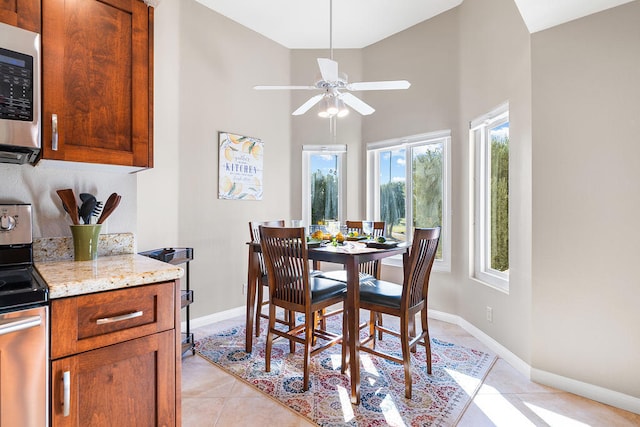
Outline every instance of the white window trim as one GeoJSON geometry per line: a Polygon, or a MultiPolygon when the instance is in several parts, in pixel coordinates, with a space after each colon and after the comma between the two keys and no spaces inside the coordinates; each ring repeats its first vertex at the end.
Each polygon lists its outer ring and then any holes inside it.
{"type": "Polygon", "coordinates": [[[470,156],[470,188],[473,188],[472,201],[473,208],[471,222],[470,232],[473,245],[472,250],[471,277],[486,285],[509,294],[509,272],[502,272],[488,267],[488,256],[490,241],[485,234],[490,227],[490,217],[488,213],[487,198],[487,189],[490,172],[487,167],[490,163],[489,153],[487,149],[489,129],[509,121],[509,102],[499,106],[490,112],[481,116],[470,122],[469,140],[471,144],[473,156],[470,156]]]}
{"type": "Polygon", "coordinates": [[[311,204],[310,181],[310,161],[311,155],[324,153],[331,154],[338,154],[338,184],[340,192],[338,199],[338,219],[341,223],[344,222],[346,207],[346,161],[347,145],[303,145],[302,158],[302,217],[304,224],[311,225],[311,204]]]}
{"type": "MultiPolygon", "coordinates": [[[[439,240],[442,248],[442,259],[435,259],[433,267],[433,271],[451,272],[451,156],[450,152],[451,146],[451,130],[444,130],[376,142],[368,143],[366,147],[367,151],[367,172],[366,176],[367,200],[367,218],[380,218],[379,204],[377,198],[376,190],[379,186],[379,165],[376,161],[376,152],[392,147],[398,147],[403,146],[407,148],[431,142],[442,142],[443,146],[443,215],[441,228],[443,239],[439,240]]],[[[398,267],[403,267],[401,255],[382,259],[383,264],[398,267]]],[[[411,168],[406,169],[406,193],[411,195],[411,168]]],[[[406,223],[412,223],[412,210],[406,207],[406,223]]]]}

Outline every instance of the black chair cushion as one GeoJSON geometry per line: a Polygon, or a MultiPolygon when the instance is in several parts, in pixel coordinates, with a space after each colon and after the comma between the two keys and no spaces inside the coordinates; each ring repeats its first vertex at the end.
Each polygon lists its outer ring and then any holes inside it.
{"type": "Polygon", "coordinates": [[[346,292],[346,285],[345,283],[332,280],[316,276],[310,278],[311,296],[313,303],[320,302],[334,297],[346,292]]]}
{"type": "Polygon", "coordinates": [[[394,283],[373,279],[374,280],[362,281],[360,283],[360,301],[378,305],[399,309],[400,307],[402,291],[402,286],[394,283]]]}
{"type": "MultiPolygon", "coordinates": [[[[334,270],[336,271],[321,272],[320,277],[338,281],[346,283],[347,281],[347,270],[334,270]]],[[[371,275],[367,273],[359,272],[359,278],[360,282],[370,280],[376,279],[371,275]]]]}

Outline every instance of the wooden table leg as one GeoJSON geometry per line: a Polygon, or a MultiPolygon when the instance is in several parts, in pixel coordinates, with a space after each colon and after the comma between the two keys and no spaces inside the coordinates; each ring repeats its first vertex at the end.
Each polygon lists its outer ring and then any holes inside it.
{"type": "Polygon", "coordinates": [[[360,404],[360,371],[359,348],[359,286],[358,263],[356,257],[349,257],[346,265],[347,275],[347,306],[345,312],[347,312],[349,349],[349,361],[351,392],[351,402],[354,404],[360,404]]]}
{"type": "Polygon", "coordinates": [[[257,262],[257,255],[255,252],[253,245],[249,244],[247,284],[246,327],[246,353],[252,353],[253,334],[254,322],[255,306],[257,279],[257,275],[256,272],[258,267],[257,262]]]}

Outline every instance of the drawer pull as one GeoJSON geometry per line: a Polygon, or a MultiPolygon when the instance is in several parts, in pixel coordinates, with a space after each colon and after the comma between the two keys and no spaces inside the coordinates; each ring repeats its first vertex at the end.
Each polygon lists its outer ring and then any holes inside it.
{"type": "Polygon", "coordinates": [[[52,150],[57,152],[58,148],[58,118],[57,114],[52,114],[52,150]]]}
{"type": "Polygon", "coordinates": [[[65,417],[69,416],[70,412],[70,371],[64,371],[62,376],[63,386],[63,403],[62,401],[63,409],[63,416],[65,417]]]}
{"type": "Polygon", "coordinates": [[[138,311],[134,312],[118,316],[97,319],[96,324],[99,325],[107,324],[122,321],[131,319],[142,316],[143,315],[143,311],[138,311]]]}

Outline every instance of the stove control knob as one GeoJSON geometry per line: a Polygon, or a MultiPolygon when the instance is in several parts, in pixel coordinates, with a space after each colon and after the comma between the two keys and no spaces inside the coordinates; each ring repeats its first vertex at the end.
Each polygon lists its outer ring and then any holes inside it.
{"type": "Polygon", "coordinates": [[[5,214],[0,217],[0,230],[4,231],[8,231],[13,229],[14,227],[15,229],[16,222],[14,218],[5,214]]]}

